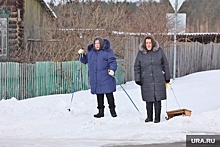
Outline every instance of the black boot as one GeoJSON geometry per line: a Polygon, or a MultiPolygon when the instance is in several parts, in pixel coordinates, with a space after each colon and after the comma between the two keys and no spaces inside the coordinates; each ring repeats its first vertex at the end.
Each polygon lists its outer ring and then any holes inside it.
{"type": "Polygon", "coordinates": [[[145,121],[146,122],[152,122],[153,120],[153,108],[147,108],[147,117],[145,121]]]}
{"type": "Polygon", "coordinates": [[[114,109],[110,109],[111,116],[113,117],[117,117],[117,115],[115,109],[113,108],[114,109]]]}
{"type": "Polygon", "coordinates": [[[161,109],[155,109],[155,118],[154,123],[159,123],[160,121],[161,109]]]}
{"type": "Polygon", "coordinates": [[[106,96],[108,101],[110,112],[112,117],[117,117],[117,115],[115,109],[116,105],[115,107],[114,97],[113,93],[106,93],[106,96]]]}
{"type": "Polygon", "coordinates": [[[94,117],[99,118],[104,117],[104,109],[99,109],[99,110],[98,114],[95,114],[94,117]]]}

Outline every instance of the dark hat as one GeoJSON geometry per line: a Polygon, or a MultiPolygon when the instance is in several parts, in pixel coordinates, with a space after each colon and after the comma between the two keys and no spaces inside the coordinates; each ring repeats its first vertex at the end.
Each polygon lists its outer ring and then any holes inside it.
{"type": "Polygon", "coordinates": [[[103,38],[98,36],[99,37],[95,37],[93,43],[94,48],[95,46],[95,41],[98,40],[99,40],[100,45],[100,49],[102,49],[104,45],[104,41],[103,38]]]}

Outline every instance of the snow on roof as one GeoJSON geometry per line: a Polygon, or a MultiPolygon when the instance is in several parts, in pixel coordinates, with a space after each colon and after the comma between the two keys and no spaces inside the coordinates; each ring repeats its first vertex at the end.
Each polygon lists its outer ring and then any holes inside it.
{"type": "MultiPolygon", "coordinates": [[[[214,32],[208,32],[206,33],[178,33],[175,35],[182,36],[204,36],[207,35],[205,36],[210,35],[220,35],[220,33],[214,32]]],[[[143,36],[148,35],[153,35],[150,33],[137,33],[127,32],[123,32],[113,31],[113,34],[119,34],[119,35],[123,34],[124,36],[124,34],[129,35],[133,35],[142,36],[145,35],[143,36]]],[[[174,35],[174,33],[158,33],[156,34],[165,35],[174,35]]]]}
{"type": "MultiPolygon", "coordinates": [[[[177,35],[190,36],[197,36],[210,35],[220,35],[220,33],[214,32],[205,32],[203,33],[177,33],[177,35]]],[[[174,33],[167,33],[167,35],[174,35],[174,33]]]]}
{"type": "Polygon", "coordinates": [[[45,7],[48,13],[49,11],[50,15],[54,17],[54,18],[58,18],[57,17],[55,13],[50,7],[45,0],[38,0],[44,7],[45,5],[45,7]]]}
{"type": "MultiPolygon", "coordinates": [[[[206,33],[178,33],[175,35],[180,36],[214,36],[212,35],[220,36],[220,33],[216,32],[208,32],[206,33]]],[[[80,28],[76,29],[77,28],[61,28],[57,30],[66,31],[104,31],[107,29],[98,28],[94,29],[88,28],[84,29],[80,28]]],[[[152,33],[140,33],[128,32],[112,31],[112,33],[118,35],[122,35],[141,36],[152,35],[152,33]]],[[[169,35],[171,36],[175,34],[173,33],[156,33],[159,35],[169,35]]]]}

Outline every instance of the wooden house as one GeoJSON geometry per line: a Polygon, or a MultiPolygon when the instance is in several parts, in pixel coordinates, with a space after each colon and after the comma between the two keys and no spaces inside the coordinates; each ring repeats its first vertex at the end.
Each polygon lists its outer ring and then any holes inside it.
{"type": "Polygon", "coordinates": [[[40,39],[44,38],[44,31],[42,31],[46,22],[50,21],[54,21],[56,17],[56,15],[45,1],[46,0],[0,0],[0,61],[13,61],[13,59],[19,52],[18,53],[19,49],[20,51],[25,49],[28,41],[28,39],[40,39]]]}

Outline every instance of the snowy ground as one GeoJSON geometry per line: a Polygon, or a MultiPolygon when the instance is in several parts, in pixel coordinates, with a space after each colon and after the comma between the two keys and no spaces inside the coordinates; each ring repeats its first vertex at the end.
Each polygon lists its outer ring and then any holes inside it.
{"type": "Polygon", "coordinates": [[[54,95],[39,97],[18,101],[14,98],[0,101],[0,147],[27,147],[31,146],[44,147],[58,147],[62,146],[69,147],[93,147],[119,145],[128,145],[175,142],[184,142],[187,135],[204,135],[202,134],[220,135],[220,70],[209,71],[196,73],[180,78],[176,78],[167,89],[168,95],[168,100],[162,102],[162,119],[161,123],[145,123],[146,114],[145,103],[141,100],[140,89],[133,81],[122,85],[130,96],[138,108],[141,114],[137,111],[121,87],[117,85],[117,92],[113,93],[115,95],[117,118],[112,118],[109,112],[106,99],[105,117],[98,119],[93,117],[93,114],[97,113],[96,104],[96,96],[90,94],[90,90],[75,92],[71,109],[71,113],[67,110],[70,104],[71,94],[54,95]],[[185,108],[192,111],[192,115],[188,117],[177,116],[169,120],[165,120],[166,115],[166,111],[175,110],[176,109],[185,108]],[[174,95],[172,91],[174,89],[174,95]]]}

